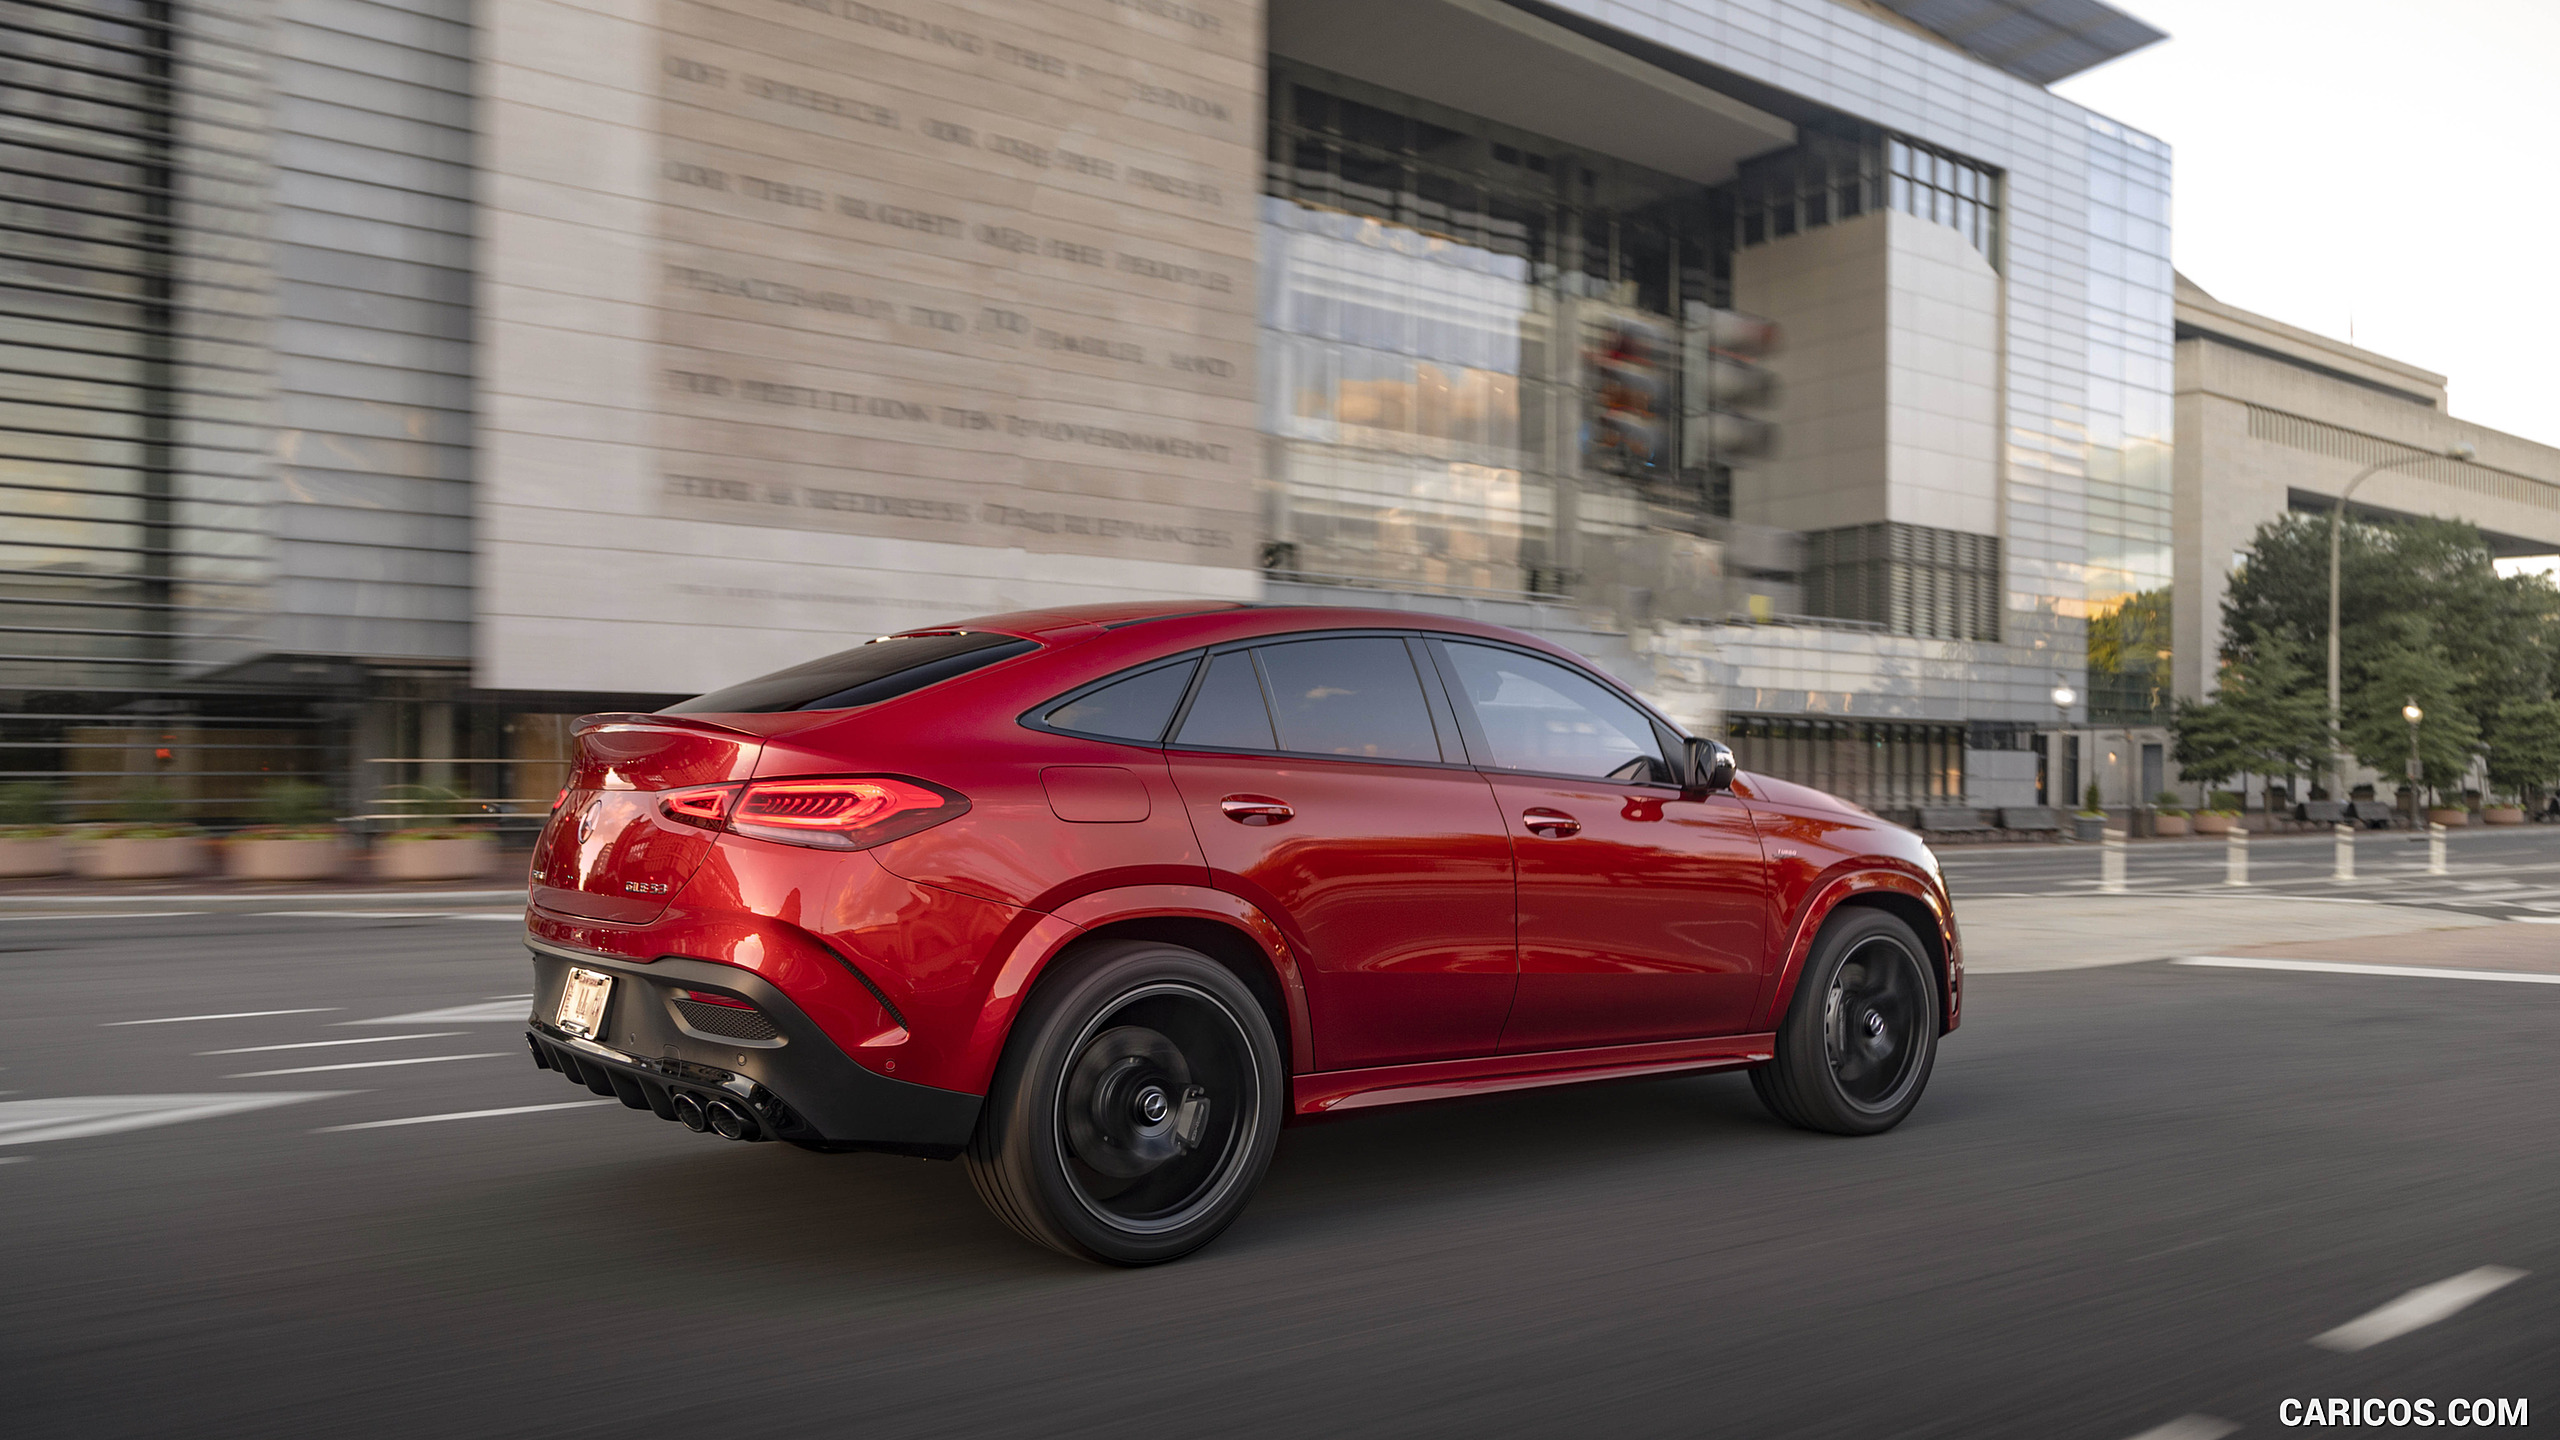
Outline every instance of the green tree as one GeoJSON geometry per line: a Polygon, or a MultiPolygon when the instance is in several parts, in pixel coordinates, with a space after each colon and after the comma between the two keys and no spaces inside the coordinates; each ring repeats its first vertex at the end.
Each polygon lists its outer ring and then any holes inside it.
{"type": "Polygon", "coordinates": [[[2180,703],[2171,721],[2174,751],[2183,774],[2210,784],[2246,775],[2291,777],[2326,768],[2327,738],[2324,682],[2304,663],[2299,643],[2280,633],[2269,633],[2246,650],[2227,657],[2219,674],[2217,695],[2208,701],[2180,703]]]}
{"type": "Polygon", "coordinates": [[[2481,727],[2461,696],[2467,677],[2424,614],[2406,613],[2376,619],[2359,637],[2358,649],[2343,667],[2341,718],[2345,741],[2360,762],[2386,775],[2403,770],[2413,742],[2411,727],[2401,712],[2404,705],[2417,703],[2424,716],[2413,737],[2421,767],[2420,782],[2432,792],[2458,788],[2480,750],[2481,727]]]}
{"type": "Polygon", "coordinates": [[[2560,779],[2560,700],[2517,700],[2501,706],[2489,723],[2487,776],[2491,787],[2522,799],[2537,800],[2560,779]]]}

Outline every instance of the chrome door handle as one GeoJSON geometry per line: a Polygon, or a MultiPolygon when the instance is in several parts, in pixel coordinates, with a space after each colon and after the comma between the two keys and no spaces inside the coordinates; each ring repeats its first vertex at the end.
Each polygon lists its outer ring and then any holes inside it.
{"type": "Polygon", "coordinates": [[[1294,815],[1292,808],[1285,803],[1268,797],[1251,795],[1232,795],[1219,800],[1219,809],[1230,819],[1249,826],[1268,826],[1285,822],[1294,815]]]}
{"type": "Polygon", "coordinates": [[[1580,823],[1568,814],[1542,806],[1524,811],[1521,818],[1524,825],[1532,834],[1542,838],[1558,839],[1571,837],[1581,831],[1580,823]]]}

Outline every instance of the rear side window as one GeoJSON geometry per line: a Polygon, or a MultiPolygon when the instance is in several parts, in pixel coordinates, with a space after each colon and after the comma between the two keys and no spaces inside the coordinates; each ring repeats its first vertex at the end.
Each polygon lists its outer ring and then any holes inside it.
{"type": "Polygon", "coordinates": [[[1282,750],[1311,754],[1438,762],[1442,756],[1424,693],[1406,642],[1396,637],[1345,637],[1271,645],[1256,651],[1268,682],[1272,717],[1282,750]]]}
{"type": "Polygon", "coordinates": [[[1642,782],[1668,781],[1669,776],[1652,723],[1635,706],[1590,678],[1562,664],[1488,646],[1451,641],[1444,646],[1491,750],[1490,767],[1548,774],[1642,782]]]}
{"type": "Polygon", "coordinates": [[[1271,750],[1277,748],[1272,723],[1250,653],[1238,651],[1214,657],[1174,743],[1188,748],[1271,750]]]}
{"type": "Polygon", "coordinates": [[[948,633],[890,637],[722,689],[670,707],[659,713],[766,713],[850,708],[879,703],[1037,649],[1036,642],[988,632],[948,633]]]}
{"type": "Polygon", "coordinates": [[[1041,718],[1041,723],[1055,729],[1103,738],[1155,744],[1164,732],[1197,667],[1196,657],[1150,670],[1091,689],[1064,704],[1052,707],[1041,718]]]}

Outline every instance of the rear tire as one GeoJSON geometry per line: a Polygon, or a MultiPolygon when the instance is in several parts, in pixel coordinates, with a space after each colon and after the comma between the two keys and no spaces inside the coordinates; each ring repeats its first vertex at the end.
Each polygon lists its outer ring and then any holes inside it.
{"type": "Polygon", "coordinates": [[[1860,906],[1837,911],[1816,940],[1777,1034],[1774,1059],[1749,1073],[1755,1093],[1776,1117],[1799,1128],[1844,1135],[1869,1135],[1892,1129],[1915,1107],[1931,1073],[1940,1029],[1939,992],[1934,968],[1910,927],[1886,911],[1860,906]]]}
{"type": "Polygon", "coordinates": [[[1117,1265],[1144,1265],[1178,1259],[1216,1238],[1243,1209],[1270,1163],[1284,1111],[1285,1079],[1271,1024],[1252,994],[1231,971],[1195,951],[1155,941],[1116,941],[1085,949],[1044,981],[1019,1014],[965,1160],[973,1185],[992,1211],[1024,1237],[1070,1255],[1117,1265]]]}

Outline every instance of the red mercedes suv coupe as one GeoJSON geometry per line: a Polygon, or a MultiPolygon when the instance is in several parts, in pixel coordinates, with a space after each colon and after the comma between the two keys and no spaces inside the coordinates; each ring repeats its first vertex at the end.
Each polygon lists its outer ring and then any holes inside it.
{"type": "Polygon", "coordinates": [[[1680,729],[1568,651],[1503,627],[1401,612],[1163,602],[1014,613],[891,636],[656,712],[583,717],[574,768],[531,862],[528,932],[537,984],[528,1038],[535,1063],[629,1106],[733,1139],[962,1158],[989,1207],[1032,1241],[1121,1265],[1175,1259],[1215,1237],[1250,1199],[1286,1122],[1370,1107],[1592,1080],[1743,1068],[1775,1115],[1807,1129],[1857,1135],[1891,1128],[1915,1106],[1962,996],[1958,933],[1935,859],[1914,834],[1813,789],[1736,772],[1730,750],[1680,729]]]}

